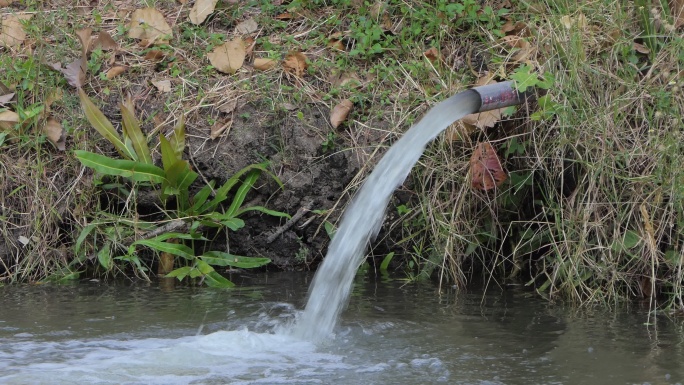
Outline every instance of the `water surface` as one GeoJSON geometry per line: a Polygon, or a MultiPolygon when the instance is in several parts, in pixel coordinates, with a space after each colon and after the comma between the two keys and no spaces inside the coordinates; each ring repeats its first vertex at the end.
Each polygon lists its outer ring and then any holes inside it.
{"type": "Polygon", "coordinates": [[[334,333],[333,339],[319,346],[292,336],[288,327],[303,307],[311,276],[301,274],[279,273],[245,279],[242,284],[257,285],[260,290],[222,291],[205,288],[177,288],[165,291],[158,285],[124,285],[89,283],[72,286],[13,286],[0,288],[0,384],[478,384],[673,384],[684,381],[683,331],[680,322],[663,317],[647,326],[646,310],[636,306],[611,312],[587,309],[576,311],[547,303],[514,286],[500,290],[438,293],[434,285],[356,278],[350,303],[334,333]]]}

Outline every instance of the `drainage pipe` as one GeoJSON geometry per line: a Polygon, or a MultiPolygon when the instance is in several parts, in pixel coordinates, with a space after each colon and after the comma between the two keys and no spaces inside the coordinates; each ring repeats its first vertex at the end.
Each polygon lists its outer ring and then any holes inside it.
{"type": "Polygon", "coordinates": [[[482,112],[506,107],[510,106],[523,104],[530,94],[523,92],[518,92],[515,88],[514,81],[506,81],[472,88],[472,90],[478,93],[480,97],[481,103],[477,112],[482,112]]]}

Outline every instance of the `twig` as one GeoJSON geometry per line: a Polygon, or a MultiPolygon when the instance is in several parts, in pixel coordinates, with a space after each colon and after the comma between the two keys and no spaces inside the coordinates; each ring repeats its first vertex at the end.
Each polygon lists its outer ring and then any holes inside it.
{"type": "Polygon", "coordinates": [[[266,239],[266,242],[270,244],[279,236],[291,227],[298,221],[299,221],[304,214],[309,211],[313,205],[313,201],[310,201],[299,209],[284,225],[279,228],[272,234],[266,239]]]}

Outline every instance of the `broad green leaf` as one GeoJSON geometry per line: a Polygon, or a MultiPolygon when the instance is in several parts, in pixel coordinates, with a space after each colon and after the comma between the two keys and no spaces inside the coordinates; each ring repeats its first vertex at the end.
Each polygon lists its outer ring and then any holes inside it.
{"type": "Polygon", "coordinates": [[[218,288],[232,288],[236,285],[215,271],[213,271],[205,275],[205,281],[209,287],[218,288]]]}
{"type": "Polygon", "coordinates": [[[382,272],[386,272],[389,266],[389,264],[393,258],[395,254],[394,252],[389,252],[383,260],[380,266],[380,271],[382,272]]]}
{"type": "Polygon", "coordinates": [[[135,117],[132,111],[123,104],[120,105],[122,117],[122,123],[124,135],[128,137],[132,142],[133,147],[138,157],[138,160],[144,163],[152,164],[152,160],[149,148],[147,142],[147,137],[143,134],[138,121],[135,117]]]}
{"type": "Polygon", "coordinates": [[[261,173],[261,170],[253,170],[248,174],[243,183],[239,188],[236,193],[226,214],[233,216],[241,206],[245,199],[247,194],[252,188],[261,173]]]}
{"type": "Polygon", "coordinates": [[[108,271],[110,270],[112,266],[112,262],[110,246],[110,242],[107,242],[103,247],[98,253],[97,255],[98,261],[102,267],[106,269],[108,271]]]}
{"type": "Polygon", "coordinates": [[[136,181],[150,181],[156,183],[160,183],[165,181],[165,171],[153,165],[129,160],[124,160],[114,159],[101,155],[81,150],[75,150],[75,155],[84,166],[89,167],[102,174],[126,177],[136,181]]]}
{"type": "Polygon", "coordinates": [[[175,153],[169,141],[164,135],[159,135],[161,151],[163,168],[167,171],[171,168],[171,166],[177,162],[181,158],[176,157],[175,153]]]}
{"type": "Polygon", "coordinates": [[[193,267],[185,266],[176,269],[172,271],[165,275],[165,277],[175,277],[180,281],[187,276],[191,272],[192,268],[193,267]]]}
{"type": "Polygon", "coordinates": [[[290,219],[291,217],[289,214],[282,212],[274,210],[268,209],[262,206],[252,206],[244,208],[243,208],[237,211],[235,215],[235,216],[239,216],[245,212],[250,211],[258,211],[263,213],[269,215],[277,217],[282,217],[290,219]]]}
{"type": "Polygon", "coordinates": [[[185,233],[173,232],[168,232],[149,239],[151,240],[160,241],[164,241],[170,239],[179,239],[194,240],[207,241],[208,239],[198,234],[193,235],[185,233]]]}
{"type": "Polygon", "coordinates": [[[198,176],[198,174],[191,170],[187,161],[183,160],[179,160],[171,166],[167,172],[167,177],[169,181],[174,187],[178,188],[181,193],[186,192],[191,184],[195,181],[198,176]]]}
{"type": "Polygon", "coordinates": [[[220,223],[225,226],[234,231],[236,231],[245,226],[245,224],[243,220],[235,217],[228,214],[216,212],[213,212],[205,217],[216,222],[220,223]]]}
{"type": "Polygon", "coordinates": [[[81,246],[87,236],[96,228],[96,224],[89,224],[82,229],[75,243],[74,248],[74,252],[77,256],[79,254],[81,246]]]}
{"type": "Polygon", "coordinates": [[[525,92],[529,87],[534,87],[538,82],[537,76],[535,73],[531,73],[532,67],[528,65],[523,65],[516,70],[510,77],[515,83],[516,89],[521,92],[525,92]]]}
{"type": "Polygon", "coordinates": [[[195,268],[199,270],[202,274],[207,274],[212,272],[216,270],[215,269],[205,262],[201,260],[197,259],[195,264],[195,268]]]}
{"type": "Polygon", "coordinates": [[[210,251],[199,257],[200,259],[211,265],[218,266],[230,266],[240,268],[254,268],[266,265],[272,261],[268,258],[239,256],[224,252],[218,251],[210,251]]]}
{"type": "Polygon", "coordinates": [[[240,177],[244,174],[253,170],[267,171],[265,167],[267,165],[265,164],[258,164],[250,165],[242,169],[236,173],[223,184],[220,188],[216,190],[214,199],[209,202],[201,211],[204,212],[213,211],[220,203],[226,199],[228,194],[236,183],[238,182],[240,177]]]}
{"type": "Polygon", "coordinates": [[[79,87],[79,95],[82,107],[87,118],[91,125],[106,139],[113,145],[122,156],[129,159],[133,158],[126,147],[125,144],[111,123],[89,98],[83,90],[79,87]]]}
{"type": "Polygon", "coordinates": [[[129,136],[124,135],[124,141],[127,151],[131,156],[131,160],[137,161],[140,159],[139,158],[135,151],[132,140],[128,137],[129,136]]]}
{"type": "Polygon", "coordinates": [[[185,147],[185,118],[182,114],[178,124],[174,128],[172,136],[169,139],[170,144],[175,154],[177,159],[182,159],[182,155],[185,147]]]}
{"type": "Polygon", "coordinates": [[[194,251],[187,246],[182,244],[171,243],[162,241],[158,241],[153,239],[149,239],[147,240],[139,240],[133,243],[133,245],[141,245],[149,247],[160,252],[164,252],[178,256],[186,259],[191,260],[195,259],[194,251]]]}
{"type": "Polygon", "coordinates": [[[213,180],[209,184],[205,185],[199,192],[197,192],[193,198],[193,205],[191,209],[190,208],[191,213],[200,213],[200,210],[212,192],[215,184],[213,180]]]}

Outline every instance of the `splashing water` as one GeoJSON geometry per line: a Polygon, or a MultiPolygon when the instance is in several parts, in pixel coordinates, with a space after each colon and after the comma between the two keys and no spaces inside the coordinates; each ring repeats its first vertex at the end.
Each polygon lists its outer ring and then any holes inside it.
{"type": "Polygon", "coordinates": [[[294,328],[294,335],[312,341],[322,341],[331,336],[339,315],[347,303],[356,271],[363,261],[367,244],[376,236],[381,226],[387,205],[394,190],[403,183],[410,171],[422,154],[427,144],[452,123],[466,115],[475,112],[480,108],[481,100],[477,92],[472,90],[467,90],[445,100],[434,107],[416,124],[412,127],[389,149],[357,193],[343,215],[339,228],[334,236],[325,259],[317,271],[309,292],[309,298],[305,309],[294,328]]]}

